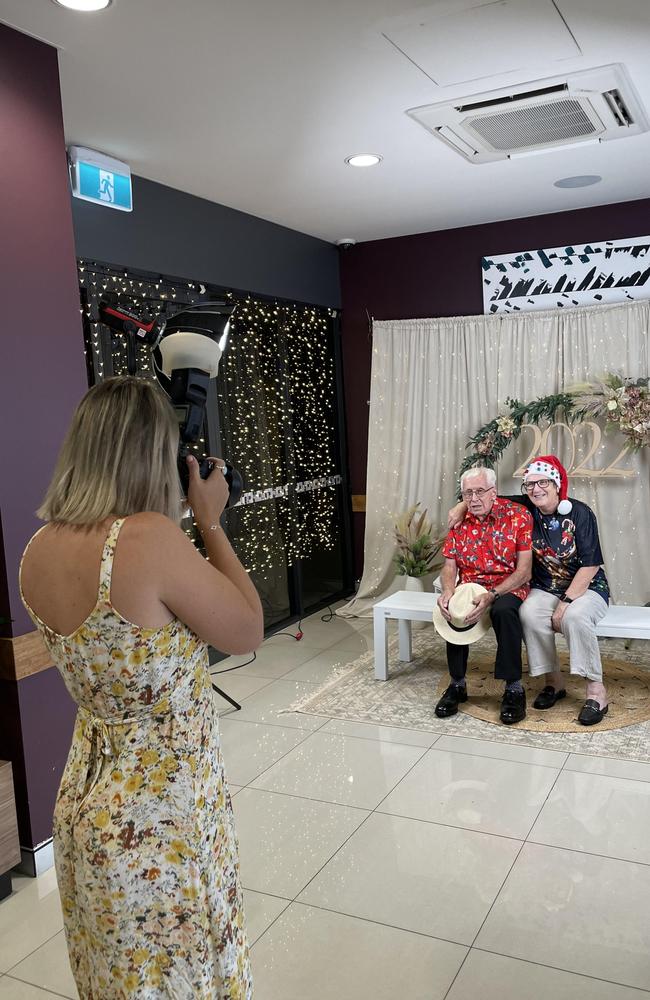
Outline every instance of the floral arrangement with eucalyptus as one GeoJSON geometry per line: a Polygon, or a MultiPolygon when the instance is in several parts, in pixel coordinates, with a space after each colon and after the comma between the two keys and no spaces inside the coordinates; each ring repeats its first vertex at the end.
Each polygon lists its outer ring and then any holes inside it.
{"type": "Polygon", "coordinates": [[[623,435],[627,449],[634,452],[650,445],[650,378],[644,377],[635,379],[608,372],[600,380],[575,386],[564,392],[541,397],[529,403],[509,398],[505,402],[510,412],[495,417],[481,428],[469,441],[466,447],[469,452],[459,469],[459,478],[467,469],[477,466],[494,467],[509,444],[518,438],[525,424],[538,424],[543,421],[553,422],[560,411],[569,424],[588,419],[605,418],[606,430],[619,432],[623,435]]]}

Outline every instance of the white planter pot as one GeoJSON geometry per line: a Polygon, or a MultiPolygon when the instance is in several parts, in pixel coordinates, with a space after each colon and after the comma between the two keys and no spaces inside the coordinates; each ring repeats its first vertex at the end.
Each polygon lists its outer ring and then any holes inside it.
{"type": "MultiPolygon", "coordinates": [[[[432,592],[433,574],[430,574],[423,577],[415,577],[407,576],[403,578],[404,582],[403,590],[414,592],[432,592]]],[[[429,627],[429,623],[418,621],[412,621],[411,626],[412,630],[419,631],[429,627]]]]}

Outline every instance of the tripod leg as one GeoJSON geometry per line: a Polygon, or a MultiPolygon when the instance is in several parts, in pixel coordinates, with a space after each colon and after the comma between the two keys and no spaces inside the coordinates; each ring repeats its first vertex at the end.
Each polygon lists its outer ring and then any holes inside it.
{"type": "Polygon", "coordinates": [[[241,705],[238,703],[216,685],[217,684],[212,683],[213,690],[219,694],[223,698],[233,706],[237,711],[241,710],[241,705]]]}
{"type": "Polygon", "coordinates": [[[135,334],[129,333],[126,338],[127,362],[128,375],[136,375],[137,369],[137,352],[135,334]]]}

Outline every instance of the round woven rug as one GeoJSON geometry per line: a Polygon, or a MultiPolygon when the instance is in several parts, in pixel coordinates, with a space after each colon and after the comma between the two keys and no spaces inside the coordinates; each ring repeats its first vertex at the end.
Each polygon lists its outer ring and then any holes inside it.
{"type": "MultiPolygon", "coordinates": [[[[609,712],[592,731],[612,730],[650,720],[650,672],[639,669],[633,664],[609,658],[603,658],[603,672],[609,699],[609,712]]],[[[537,693],[544,687],[544,678],[530,678],[526,672],[522,678],[527,700],[527,715],[525,719],[509,728],[537,732],[563,732],[590,731],[578,723],[577,716],[585,701],[585,680],[569,674],[567,655],[560,653],[560,660],[567,693],[566,698],[556,703],[551,709],[542,711],[534,709],[532,705],[537,693]]],[[[495,681],[493,675],[493,660],[470,659],[467,676],[468,701],[459,705],[459,711],[486,722],[501,726],[499,715],[504,681],[495,681]]],[[[449,684],[449,676],[443,676],[438,685],[436,694],[439,698],[449,684]]]]}

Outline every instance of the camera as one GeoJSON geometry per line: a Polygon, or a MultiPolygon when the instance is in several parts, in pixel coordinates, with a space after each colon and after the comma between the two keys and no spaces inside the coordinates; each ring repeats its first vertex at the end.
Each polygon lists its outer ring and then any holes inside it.
{"type": "MultiPolygon", "coordinates": [[[[243,491],[243,480],[240,472],[226,460],[223,472],[229,491],[229,496],[226,506],[226,510],[238,503],[243,491]]],[[[193,453],[187,443],[181,442],[179,446],[177,465],[184,496],[187,497],[189,486],[189,470],[186,460],[187,456],[193,453]]],[[[214,463],[207,458],[197,458],[201,479],[207,479],[214,469],[214,463]]]]}
{"type": "MultiPolygon", "coordinates": [[[[198,456],[192,448],[200,438],[204,426],[209,380],[217,375],[218,365],[225,346],[234,305],[226,302],[207,302],[185,307],[169,318],[143,316],[123,306],[116,295],[108,294],[99,305],[99,320],[112,330],[127,337],[127,359],[129,375],[136,375],[136,341],[144,342],[162,358],[162,366],[155,364],[158,381],[171,400],[178,422],[180,435],[177,464],[181,484],[186,497],[189,484],[189,471],[186,460],[189,453],[198,460],[201,478],[207,479],[214,467],[209,458],[198,456]]],[[[229,489],[228,507],[234,506],[239,500],[243,491],[243,479],[238,470],[226,461],[224,473],[229,489]]]]}

